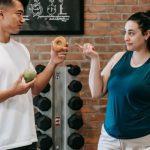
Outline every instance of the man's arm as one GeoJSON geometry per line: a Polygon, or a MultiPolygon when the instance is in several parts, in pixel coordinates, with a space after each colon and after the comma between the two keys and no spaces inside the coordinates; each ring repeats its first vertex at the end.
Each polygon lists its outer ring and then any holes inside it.
{"type": "Polygon", "coordinates": [[[20,76],[10,88],[4,90],[0,90],[0,102],[6,101],[7,99],[14,96],[23,94],[28,92],[28,91],[33,85],[35,81],[36,80],[34,80],[30,82],[26,83],[21,79],[23,79],[23,75],[20,75],[20,76]]]}
{"type": "Polygon", "coordinates": [[[52,49],[51,50],[51,57],[48,64],[47,65],[43,71],[37,75],[34,85],[32,88],[32,94],[34,95],[38,95],[45,87],[53,75],[56,67],[57,65],[63,62],[67,53],[68,49],[69,48],[65,47],[61,50],[63,51],[57,52],[52,49]]]}

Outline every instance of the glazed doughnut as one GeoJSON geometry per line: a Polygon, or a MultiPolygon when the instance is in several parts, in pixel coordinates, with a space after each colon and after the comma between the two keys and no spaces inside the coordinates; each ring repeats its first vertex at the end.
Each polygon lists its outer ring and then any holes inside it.
{"type": "Polygon", "coordinates": [[[56,37],[53,41],[53,49],[56,51],[61,51],[63,47],[66,47],[67,43],[66,39],[62,36],[58,36],[60,37],[56,37]]]}

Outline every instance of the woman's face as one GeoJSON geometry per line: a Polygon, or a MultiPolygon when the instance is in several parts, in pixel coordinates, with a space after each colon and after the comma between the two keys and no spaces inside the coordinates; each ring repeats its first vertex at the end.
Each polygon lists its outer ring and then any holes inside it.
{"type": "Polygon", "coordinates": [[[135,51],[139,51],[145,49],[146,49],[147,45],[146,44],[146,36],[142,34],[141,30],[140,30],[139,26],[135,21],[129,20],[125,25],[125,32],[124,39],[127,49],[128,50],[135,51]]]}

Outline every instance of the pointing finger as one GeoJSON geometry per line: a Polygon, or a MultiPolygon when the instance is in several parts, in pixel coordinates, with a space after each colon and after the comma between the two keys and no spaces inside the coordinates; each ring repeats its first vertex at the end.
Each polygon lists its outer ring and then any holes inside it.
{"type": "Polygon", "coordinates": [[[81,50],[83,51],[83,46],[77,43],[75,43],[75,47],[76,46],[81,50]]]}

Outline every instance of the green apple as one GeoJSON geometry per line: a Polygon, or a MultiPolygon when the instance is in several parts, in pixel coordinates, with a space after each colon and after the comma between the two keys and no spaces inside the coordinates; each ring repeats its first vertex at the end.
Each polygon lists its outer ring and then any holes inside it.
{"type": "Polygon", "coordinates": [[[26,69],[23,74],[23,76],[25,80],[26,83],[31,81],[35,78],[37,74],[35,70],[31,69],[26,69]]]}

